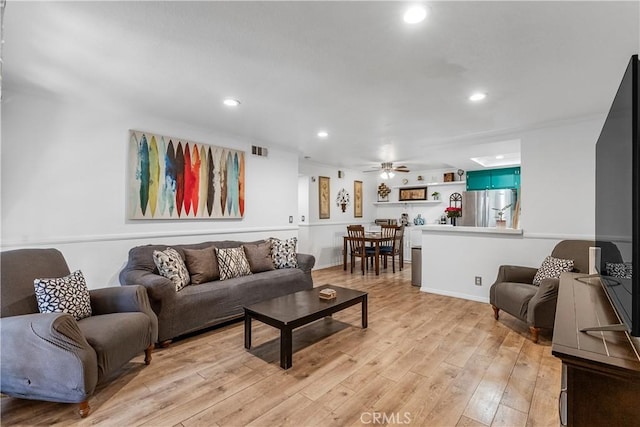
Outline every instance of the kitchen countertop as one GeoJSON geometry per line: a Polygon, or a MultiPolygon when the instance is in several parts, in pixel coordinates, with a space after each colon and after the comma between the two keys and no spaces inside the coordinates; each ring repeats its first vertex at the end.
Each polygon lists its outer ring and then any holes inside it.
{"type": "Polygon", "coordinates": [[[513,235],[523,235],[523,229],[500,228],[492,227],[479,227],[463,226],[441,225],[432,224],[434,225],[415,226],[414,229],[419,229],[425,232],[435,232],[458,233],[467,233],[490,234],[513,235]]]}

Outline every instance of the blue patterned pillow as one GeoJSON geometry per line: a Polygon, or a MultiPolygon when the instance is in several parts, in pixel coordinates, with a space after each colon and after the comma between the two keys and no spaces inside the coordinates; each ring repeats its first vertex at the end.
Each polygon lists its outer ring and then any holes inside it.
{"type": "Polygon", "coordinates": [[[78,270],[62,278],[39,278],[34,280],[35,295],[37,300],[39,311],[42,313],[67,313],[73,316],[78,320],[91,316],[90,296],[82,271],[78,270]]]}
{"type": "Polygon", "coordinates": [[[289,268],[298,268],[296,248],[297,240],[296,236],[291,238],[283,240],[281,240],[274,238],[267,239],[271,242],[272,247],[271,252],[274,264],[276,269],[289,268]]]}

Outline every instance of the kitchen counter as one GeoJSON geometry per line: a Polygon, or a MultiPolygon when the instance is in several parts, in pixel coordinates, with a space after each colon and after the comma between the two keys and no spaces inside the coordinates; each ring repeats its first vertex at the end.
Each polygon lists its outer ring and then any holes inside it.
{"type": "Polygon", "coordinates": [[[428,232],[460,233],[496,234],[503,235],[523,235],[523,229],[500,228],[492,227],[479,227],[463,226],[441,225],[432,225],[416,226],[415,229],[421,229],[423,233],[428,232]]]}

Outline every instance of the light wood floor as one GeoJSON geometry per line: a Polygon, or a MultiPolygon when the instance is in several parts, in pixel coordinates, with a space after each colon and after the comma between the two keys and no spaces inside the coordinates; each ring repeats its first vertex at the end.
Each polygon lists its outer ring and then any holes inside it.
{"type": "Polygon", "coordinates": [[[424,293],[411,285],[408,265],[400,274],[383,271],[378,278],[371,271],[366,274],[343,272],[341,267],[314,271],[314,283],[318,285],[327,283],[369,291],[369,328],[360,330],[360,305],[295,331],[293,367],[286,371],[280,369],[278,331],[254,320],[254,348],[249,352],[243,348],[243,323],[236,323],[177,341],[170,348],[156,350],[151,365],[144,367],[142,355],[124,367],[115,379],[99,387],[90,401],[92,413],[82,421],[76,414],[76,405],[21,400],[4,396],[1,400],[1,421],[3,425],[205,426],[336,426],[398,424],[421,426],[517,426],[558,425],[557,400],[560,387],[561,363],[550,354],[550,336],[542,335],[540,345],[529,342],[525,325],[505,314],[496,322],[488,304],[424,293]]]}

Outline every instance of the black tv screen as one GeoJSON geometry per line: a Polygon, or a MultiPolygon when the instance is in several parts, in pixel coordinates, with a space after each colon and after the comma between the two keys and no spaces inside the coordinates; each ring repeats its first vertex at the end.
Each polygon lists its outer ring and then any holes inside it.
{"type": "Polygon", "coordinates": [[[638,99],[640,87],[638,55],[633,55],[630,60],[597,142],[596,149],[596,241],[601,250],[601,260],[599,268],[602,284],[618,315],[633,336],[640,336],[640,275],[637,271],[640,239],[638,225],[640,190],[639,180],[640,154],[638,129],[640,114],[638,99]]]}

